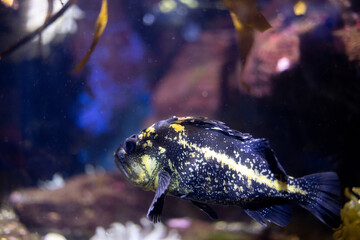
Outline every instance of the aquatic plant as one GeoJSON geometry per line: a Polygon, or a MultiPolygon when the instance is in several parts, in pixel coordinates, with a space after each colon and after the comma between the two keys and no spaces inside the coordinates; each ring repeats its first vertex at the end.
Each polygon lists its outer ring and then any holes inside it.
{"type": "Polygon", "coordinates": [[[124,225],[120,223],[113,223],[110,228],[105,230],[103,227],[97,227],[96,232],[94,236],[89,239],[91,240],[116,240],[120,239],[137,240],[177,240],[181,239],[181,238],[177,231],[171,229],[168,233],[166,226],[161,223],[153,224],[146,218],[140,219],[141,226],[129,221],[124,225]]]}
{"type": "Polygon", "coordinates": [[[341,210],[341,217],[342,223],[340,227],[334,232],[333,237],[338,240],[353,240],[360,239],[360,188],[353,187],[350,191],[347,187],[345,190],[345,196],[351,200],[347,202],[341,210]]]}
{"type": "MultiPolygon", "coordinates": [[[[41,42],[45,44],[49,43],[58,35],[64,35],[68,33],[74,33],[77,29],[76,20],[84,17],[84,14],[79,7],[75,6],[76,0],[67,0],[63,2],[55,1],[41,1],[43,2],[36,1],[36,4],[30,0],[28,4],[29,8],[27,15],[28,20],[25,28],[30,32],[18,41],[1,52],[0,53],[0,60],[5,56],[13,52],[30,41],[41,36],[45,35],[44,40],[41,37],[41,42]],[[44,16],[38,13],[44,12],[44,16]],[[37,6],[34,8],[31,6],[37,6]],[[42,23],[42,25],[38,25],[42,23]]],[[[107,0],[102,0],[101,8],[95,26],[93,39],[89,49],[81,61],[76,67],[76,70],[80,70],[88,61],[95,47],[107,24],[108,15],[107,12],[107,0]]],[[[17,4],[10,3],[2,1],[7,6],[17,8],[17,4]]]]}

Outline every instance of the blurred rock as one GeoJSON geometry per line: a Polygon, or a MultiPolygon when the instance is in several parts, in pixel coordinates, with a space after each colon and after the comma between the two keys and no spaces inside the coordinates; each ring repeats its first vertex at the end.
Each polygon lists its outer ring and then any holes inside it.
{"type": "Polygon", "coordinates": [[[155,110],[154,114],[148,122],[153,122],[174,115],[184,116],[188,115],[205,116],[213,116],[219,107],[220,99],[220,77],[222,65],[226,60],[226,50],[230,47],[234,40],[235,35],[233,31],[225,30],[214,30],[212,31],[204,31],[197,41],[186,43],[174,61],[172,66],[164,77],[160,81],[154,92],[153,103],[155,110]]]}
{"type": "Polygon", "coordinates": [[[248,57],[248,59],[241,76],[238,78],[239,88],[243,93],[258,97],[270,96],[272,93],[272,86],[271,77],[280,72],[287,70],[299,61],[299,38],[296,31],[286,30],[281,31],[277,30],[269,30],[262,34],[257,33],[255,42],[252,50],[248,57]]]}
{"type": "MultiPolygon", "coordinates": [[[[346,9],[335,1],[323,8],[318,8],[315,3],[313,8],[300,18],[285,16],[280,14],[272,20],[271,24],[273,28],[263,33],[256,33],[255,40],[243,71],[240,78],[238,78],[239,88],[243,93],[258,97],[265,97],[273,95],[274,82],[273,78],[278,76],[283,72],[294,68],[300,65],[306,71],[314,69],[331,68],[331,66],[325,66],[321,63],[328,61],[327,55],[315,54],[323,49],[330,50],[335,53],[345,53],[350,61],[359,61],[360,57],[360,47],[359,43],[360,35],[360,25],[358,22],[358,14],[346,9]],[[304,53],[308,53],[313,60],[310,65],[306,65],[308,59],[303,59],[304,53]],[[311,38],[311,42],[302,43],[304,36],[308,39],[311,38]],[[346,18],[349,14],[353,21],[346,18]],[[315,45],[316,40],[319,40],[319,44],[315,45]]],[[[312,81],[316,82],[317,78],[312,81]]]]}
{"type": "Polygon", "coordinates": [[[249,55],[241,77],[238,79],[239,85],[239,89],[243,92],[252,96],[259,97],[271,96],[273,87],[272,78],[277,75],[296,66],[301,63],[300,57],[301,53],[300,44],[300,35],[310,32],[318,26],[326,24],[327,18],[331,18],[331,13],[326,13],[326,10],[319,10],[310,12],[305,16],[298,19],[293,18],[290,23],[288,18],[287,19],[280,15],[271,22],[273,28],[263,33],[256,33],[255,42],[249,55]]]}
{"type": "Polygon", "coordinates": [[[148,205],[152,199],[152,194],[143,191],[128,184],[121,178],[120,174],[112,173],[105,174],[80,175],[70,179],[64,187],[56,190],[30,189],[19,190],[12,193],[10,197],[10,202],[15,209],[23,223],[30,228],[37,228],[48,229],[52,228],[59,229],[82,230],[94,231],[97,226],[107,226],[115,221],[137,220],[142,216],[146,214],[148,205]]]}
{"type": "Polygon", "coordinates": [[[341,29],[334,31],[334,35],[340,38],[341,38],[345,45],[347,55],[349,59],[349,61],[355,61],[360,62],[360,23],[355,24],[357,25],[350,26],[346,26],[341,29]]]}
{"type": "MultiPolygon", "coordinates": [[[[303,64],[301,44],[302,35],[321,36],[326,37],[326,29],[329,29],[333,42],[329,42],[334,52],[342,52],[345,46],[350,61],[358,59],[358,26],[345,26],[338,31],[332,32],[342,20],[333,12],[340,11],[333,6],[329,6],[325,9],[314,9],[301,18],[285,17],[280,14],[271,21],[273,28],[263,33],[256,33],[255,41],[245,64],[242,69],[242,64],[235,59],[230,59],[227,53],[235,41],[235,33],[230,30],[203,31],[197,41],[186,43],[179,52],[167,73],[159,82],[155,90],[152,103],[154,108],[153,116],[147,120],[147,125],[173,115],[183,116],[194,115],[215,116],[216,112],[222,111],[218,108],[227,104],[226,95],[239,95],[239,91],[243,94],[261,98],[272,96],[274,87],[274,78],[286,71],[303,64]],[[332,11],[327,12],[330,8],[332,11]]],[[[307,68],[314,68],[322,62],[317,61],[315,65],[303,66],[307,68]]],[[[306,46],[310,51],[322,46],[311,47],[309,42],[306,46]]],[[[233,97],[230,101],[237,99],[233,97]]],[[[320,58],[322,56],[314,56],[320,58]]]]}
{"type": "MultiPolygon", "coordinates": [[[[120,172],[108,173],[85,174],[76,176],[66,181],[66,186],[53,190],[48,190],[41,188],[35,188],[23,189],[15,191],[10,195],[10,202],[16,211],[21,221],[30,229],[43,229],[45,232],[50,229],[78,231],[88,234],[92,234],[98,226],[108,227],[112,222],[120,222],[124,223],[128,221],[136,222],[147,214],[148,209],[155,193],[145,191],[132,185],[123,178],[120,172]]],[[[164,222],[167,218],[179,217],[190,217],[210,221],[210,219],[201,211],[187,201],[169,196],[166,199],[162,218],[164,222]]],[[[214,209],[218,210],[220,216],[226,219],[240,219],[242,214],[240,210],[235,215],[233,211],[224,212],[225,207],[215,207],[214,209]]]]}

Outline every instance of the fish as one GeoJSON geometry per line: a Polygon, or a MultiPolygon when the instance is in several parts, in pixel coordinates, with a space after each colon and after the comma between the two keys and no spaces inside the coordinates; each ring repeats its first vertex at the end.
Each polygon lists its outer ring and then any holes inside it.
{"type": "Polygon", "coordinates": [[[160,121],[126,139],[114,153],[115,164],[131,183],[147,191],[154,191],[155,195],[147,213],[148,218],[155,223],[161,220],[165,196],[170,195],[183,199],[190,202],[203,211],[212,219],[218,219],[217,213],[209,206],[212,204],[240,206],[253,219],[263,225],[271,223],[284,227],[290,222],[292,210],[291,204],[295,202],[309,211],[325,224],[331,227],[337,227],[340,223],[340,205],[339,201],[340,187],[338,175],[334,172],[322,172],[298,178],[288,175],[282,167],[266,139],[262,138],[253,138],[249,133],[242,133],[227,126],[223,122],[202,117],[173,117],[160,121]]]}

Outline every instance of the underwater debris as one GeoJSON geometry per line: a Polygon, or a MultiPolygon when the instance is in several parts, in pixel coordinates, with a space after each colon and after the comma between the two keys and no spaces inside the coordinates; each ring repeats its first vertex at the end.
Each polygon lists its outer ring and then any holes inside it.
{"type": "Polygon", "coordinates": [[[52,180],[42,181],[40,180],[38,184],[41,189],[54,190],[59,189],[65,186],[65,182],[63,178],[60,173],[55,173],[53,176],[52,180]]]}
{"type": "Polygon", "coordinates": [[[228,222],[220,221],[216,223],[215,224],[215,229],[220,231],[237,232],[243,232],[249,234],[258,234],[262,232],[266,227],[262,225],[255,221],[249,222],[251,223],[245,222],[228,222]]]}
{"type": "Polygon", "coordinates": [[[160,223],[153,224],[145,218],[140,219],[141,226],[129,221],[124,225],[120,223],[113,223],[110,228],[105,230],[103,227],[98,227],[94,236],[89,239],[91,240],[116,240],[120,239],[137,240],[180,240],[181,238],[176,230],[170,230],[168,233],[166,226],[160,223]]]}
{"type": "Polygon", "coordinates": [[[360,188],[353,187],[350,191],[348,187],[345,190],[345,196],[350,200],[345,204],[340,213],[342,222],[341,226],[334,231],[333,237],[337,240],[355,240],[360,239],[360,188]]]}
{"type": "Polygon", "coordinates": [[[93,166],[92,164],[86,164],[84,169],[86,174],[89,175],[102,174],[106,173],[106,172],[105,168],[100,165],[93,166]]]}
{"type": "Polygon", "coordinates": [[[192,223],[192,220],[187,218],[172,218],[174,219],[169,219],[167,222],[167,226],[171,227],[172,228],[185,229],[190,227],[192,223]]]}
{"type": "Polygon", "coordinates": [[[49,233],[45,235],[42,239],[43,240],[66,240],[66,238],[62,235],[58,233],[49,233]]]}

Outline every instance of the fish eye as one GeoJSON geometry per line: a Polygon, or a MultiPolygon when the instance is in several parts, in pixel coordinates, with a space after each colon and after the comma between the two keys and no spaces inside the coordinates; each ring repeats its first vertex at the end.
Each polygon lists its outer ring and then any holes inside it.
{"type": "Polygon", "coordinates": [[[137,140],[136,135],[131,136],[130,138],[126,139],[125,144],[125,152],[129,154],[133,152],[135,149],[137,140]]]}

